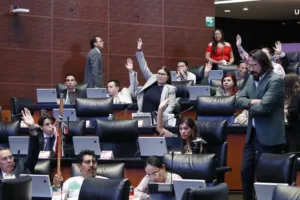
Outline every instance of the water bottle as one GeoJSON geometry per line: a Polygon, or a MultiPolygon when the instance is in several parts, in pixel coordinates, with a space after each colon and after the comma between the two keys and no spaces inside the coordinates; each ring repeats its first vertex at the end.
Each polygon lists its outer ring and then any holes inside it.
{"type": "Polygon", "coordinates": [[[114,120],[114,115],[113,114],[109,114],[108,119],[109,120],[114,120]]]}

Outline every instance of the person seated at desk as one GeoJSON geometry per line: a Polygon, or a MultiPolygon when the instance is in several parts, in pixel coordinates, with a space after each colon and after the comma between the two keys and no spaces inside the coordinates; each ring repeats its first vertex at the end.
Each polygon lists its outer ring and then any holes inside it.
{"type": "Polygon", "coordinates": [[[19,177],[20,174],[30,174],[34,172],[34,169],[36,164],[38,160],[39,153],[39,149],[37,145],[34,141],[37,137],[37,133],[35,130],[34,120],[33,119],[30,112],[27,108],[24,108],[21,113],[22,113],[22,118],[24,122],[29,128],[29,140],[28,153],[25,160],[21,159],[19,159],[17,163],[16,163],[13,155],[10,149],[5,147],[0,147],[0,168],[1,172],[0,175],[0,179],[13,179],[19,177]]]}
{"type": "Polygon", "coordinates": [[[148,66],[143,54],[142,47],[142,40],[139,38],[137,42],[137,49],[136,56],[142,73],[147,81],[141,90],[137,95],[138,112],[151,113],[158,110],[158,107],[161,102],[168,98],[170,99],[170,104],[165,108],[164,113],[172,113],[174,109],[175,105],[176,93],[176,87],[171,85],[170,70],[165,66],[163,66],[158,70],[157,74],[152,74],[148,66]]]}
{"type": "MultiPolygon", "coordinates": [[[[189,118],[184,118],[179,124],[179,130],[180,136],[184,141],[184,152],[187,153],[192,153],[192,140],[197,137],[197,128],[195,123],[193,119],[189,118]]],[[[163,109],[169,102],[168,98],[159,105],[157,116],[157,124],[156,129],[159,134],[160,137],[177,137],[177,134],[174,134],[164,128],[163,113],[163,109]]],[[[202,152],[203,148],[202,143],[200,147],[200,152],[202,152]]]]}
{"type": "Polygon", "coordinates": [[[240,80],[239,87],[238,85],[239,90],[242,90],[246,83],[250,75],[248,72],[248,68],[246,63],[242,60],[241,60],[239,64],[238,66],[237,64],[237,70],[236,77],[237,75],[236,79],[240,80]]]}
{"type": "MultiPolygon", "coordinates": [[[[85,178],[90,177],[98,178],[107,179],[106,177],[98,176],[96,175],[97,169],[97,162],[96,157],[94,151],[88,150],[84,150],[79,153],[78,158],[78,167],[81,173],[81,176],[72,177],[68,179],[63,183],[63,187],[62,192],[66,194],[66,198],[71,198],[78,199],[81,187],[83,182],[85,178]]],[[[61,183],[63,182],[63,178],[61,174],[55,174],[54,178],[53,179],[53,183],[52,190],[55,192],[61,192],[61,183]]]]}
{"type": "Polygon", "coordinates": [[[140,200],[144,200],[149,198],[148,191],[148,184],[151,183],[171,183],[171,180],[179,180],[183,179],[177,174],[168,172],[165,167],[165,166],[160,159],[156,156],[151,156],[147,158],[146,162],[145,171],[147,174],[142,180],[136,188],[134,193],[136,197],[137,196],[140,197],[140,200]]]}
{"type": "MultiPolygon", "coordinates": [[[[65,76],[65,84],[67,88],[61,92],[63,95],[63,96],[65,99],[64,103],[67,104],[74,104],[76,98],[86,98],[86,91],[80,91],[76,89],[77,81],[75,79],[75,75],[71,74],[69,74],[65,76]]],[[[59,97],[59,94],[58,95],[59,97]]]]}
{"type": "Polygon", "coordinates": [[[193,84],[196,84],[196,76],[195,74],[188,71],[188,62],[185,60],[179,60],[177,63],[177,81],[192,80],[193,80],[193,84]]]}
{"type": "Polygon", "coordinates": [[[117,80],[109,80],[107,84],[107,92],[109,96],[113,98],[113,103],[116,104],[131,104],[132,102],[132,100],[130,92],[127,88],[123,88],[119,93],[120,87],[120,82],[117,80]]]}

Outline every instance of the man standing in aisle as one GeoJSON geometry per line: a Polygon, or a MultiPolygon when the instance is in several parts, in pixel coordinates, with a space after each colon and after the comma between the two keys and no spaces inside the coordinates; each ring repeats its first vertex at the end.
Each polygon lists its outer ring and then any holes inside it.
{"type": "Polygon", "coordinates": [[[249,54],[248,63],[248,69],[251,74],[246,84],[237,97],[237,107],[248,109],[249,115],[246,139],[243,152],[242,168],[241,172],[242,178],[242,183],[244,200],[254,200],[254,183],[255,177],[256,159],[258,159],[262,153],[269,153],[278,154],[282,152],[283,146],[286,142],[285,135],[284,108],[284,82],[282,78],[273,71],[273,67],[271,62],[267,55],[261,50],[254,50],[249,54]]]}
{"type": "Polygon", "coordinates": [[[90,41],[90,45],[91,49],[87,56],[86,63],[84,79],[84,82],[87,83],[89,88],[94,88],[104,87],[103,78],[103,70],[102,55],[100,51],[104,46],[104,43],[100,37],[96,36],[94,36],[90,41]]]}

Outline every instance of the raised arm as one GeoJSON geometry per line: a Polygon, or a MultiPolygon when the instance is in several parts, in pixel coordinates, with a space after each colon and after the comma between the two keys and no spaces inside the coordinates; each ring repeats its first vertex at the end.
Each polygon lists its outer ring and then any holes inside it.
{"type": "Polygon", "coordinates": [[[240,35],[237,35],[236,39],[236,43],[238,50],[239,53],[241,58],[246,62],[247,62],[249,56],[247,52],[245,51],[241,45],[242,43],[242,39],[240,35]]]}
{"type": "Polygon", "coordinates": [[[152,73],[149,68],[145,59],[144,56],[142,49],[142,43],[143,45],[141,38],[139,38],[137,42],[137,50],[136,54],[137,60],[139,64],[141,71],[146,80],[150,79],[152,75],[152,73]]]}
{"type": "Polygon", "coordinates": [[[137,91],[138,85],[139,84],[137,78],[137,71],[136,73],[133,69],[133,61],[129,58],[128,58],[126,63],[125,64],[126,69],[128,70],[129,74],[130,85],[129,88],[131,95],[137,95],[137,91]]]}
{"type": "Polygon", "coordinates": [[[163,114],[164,108],[168,105],[169,101],[169,99],[165,99],[167,100],[162,101],[159,106],[157,116],[157,124],[156,129],[160,136],[168,137],[172,137],[174,135],[171,132],[164,128],[163,114]]]}

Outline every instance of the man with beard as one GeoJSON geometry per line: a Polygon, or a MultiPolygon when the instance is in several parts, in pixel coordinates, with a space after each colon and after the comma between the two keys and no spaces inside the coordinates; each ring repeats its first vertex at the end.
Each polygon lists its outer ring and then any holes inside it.
{"type": "Polygon", "coordinates": [[[282,78],[273,71],[272,65],[267,55],[261,50],[254,50],[249,54],[248,65],[248,70],[250,71],[251,75],[242,91],[237,95],[237,107],[248,108],[249,116],[246,139],[243,152],[242,171],[241,169],[243,193],[244,200],[252,200],[254,196],[254,187],[253,187],[255,175],[255,167],[256,159],[258,159],[262,153],[281,153],[285,142],[284,103],[284,82],[282,78]]]}
{"type": "MultiPolygon", "coordinates": [[[[78,167],[81,173],[81,176],[72,177],[66,180],[63,185],[63,193],[65,193],[67,199],[68,198],[72,198],[77,199],[79,196],[80,191],[84,178],[91,177],[107,179],[106,177],[98,176],[96,175],[97,167],[97,162],[96,157],[94,151],[86,150],[84,150],[79,153],[78,158],[78,167]]],[[[53,179],[53,184],[52,188],[54,192],[61,192],[61,184],[63,180],[63,178],[61,174],[56,174],[53,179]]]]}

